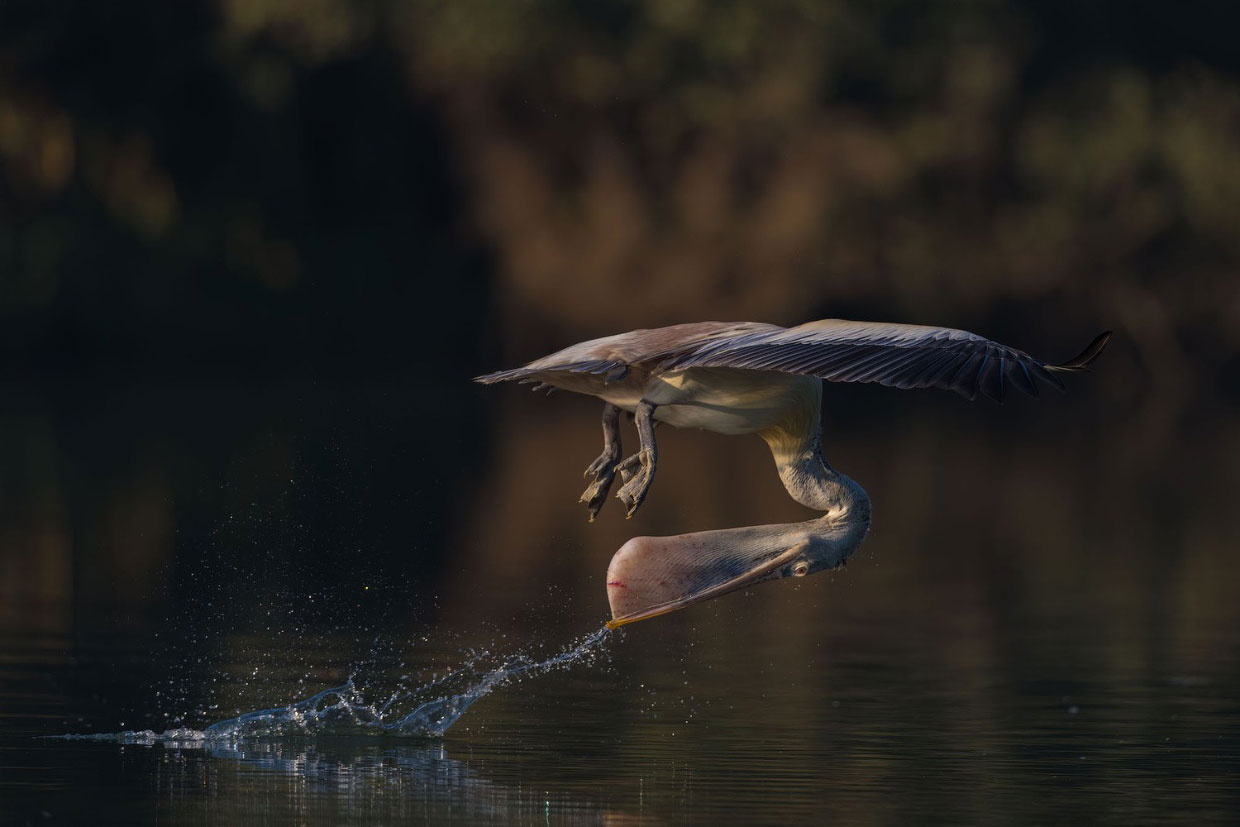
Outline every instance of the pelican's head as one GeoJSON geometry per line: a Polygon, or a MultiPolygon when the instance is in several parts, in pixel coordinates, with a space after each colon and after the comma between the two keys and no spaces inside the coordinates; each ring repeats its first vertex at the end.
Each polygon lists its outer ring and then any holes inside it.
{"type": "Polygon", "coordinates": [[[667,537],[635,537],[624,544],[613,557],[607,573],[607,590],[613,618],[607,625],[611,628],[667,613],[723,594],[770,580],[804,576],[841,565],[864,538],[866,525],[842,525],[829,536],[807,535],[803,524],[796,536],[771,536],[768,532],[781,526],[754,527],[667,537]]]}

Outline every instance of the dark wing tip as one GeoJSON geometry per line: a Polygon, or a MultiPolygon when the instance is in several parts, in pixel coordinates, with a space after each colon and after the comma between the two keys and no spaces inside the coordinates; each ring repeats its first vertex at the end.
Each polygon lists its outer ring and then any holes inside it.
{"type": "Polygon", "coordinates": [[[486,385],[507,381],[519,380],[528,378],[534,372],[526,368],[516,368],[494,372],[474,377],[472,381],[486,385]]]}
{"type": "Polygon", "coordinates": [[[1113,333],[1109,330],[1101,333],[1077,356],[1063,364],[1045,366],[1049,371],[1066,372],[1083,371],[1102,353],[1113,333]]]}
{"type": "Polygon", "coordinates": [[[484,384],[491,384],[507,381],[537,381],[537,377],[559,373],[589,374],[603,377],[605,382],[613,381],[625,377],[629,367],[624,363],[613,360],[586,360],[580,362],[546,365],[528,365],[524,367],[500,371],[474,377],[473,381],[484,384]]]}
{"type": "Polygon", "coordinates": [[[989,399],[1001,405],[1003,404],[1007,393],[1006,375],[1006,360],[1005,356],[999,356],[996,361],[992,360],[986,364],[983,372],[980,377],[979,387],[983,395],[989,399]]]}

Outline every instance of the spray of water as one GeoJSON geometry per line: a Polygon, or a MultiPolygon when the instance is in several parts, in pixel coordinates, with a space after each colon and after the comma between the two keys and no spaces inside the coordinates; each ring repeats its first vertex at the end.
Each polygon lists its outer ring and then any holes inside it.
{"type": "Polygon", "coordinates": [[[573,643],[548,659],[535,660],[523,655],[512,656],[497,667],[482,667],[477,656],[460,668],[416,688],[400,688],[381,702],[368,700],[351,678],[342,686],[331,688],[289,705],[250,712],[209,725],[203,729],[181,728],[157,732],[151,730],[55,736],[62,739],[108,741],[130,744],[209,745],[248,739],[326,734],[365,734],[431,738],[441,736],[476,702],[498,688],[523,677],[592,662],[600,655],[610,631],[605,627],[573,643]]]}

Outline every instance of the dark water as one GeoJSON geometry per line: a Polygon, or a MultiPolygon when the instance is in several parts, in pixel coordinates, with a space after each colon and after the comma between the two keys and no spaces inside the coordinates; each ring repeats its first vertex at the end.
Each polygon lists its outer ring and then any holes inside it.
{"type": "Polygon", "coordinates": [[[466,687],[519,655],[537,663],[595,632],[607,614],[602,578],[609,556],[626,537],[808,517],[784,496],[760,442],[660,429],[661,467],[645,511],[627,523],[613,504],[590,526],[575,501],[598,437],[593,403],[450,391],[434,406],[395,383],[389,387],[208,388],[8,394],[4,405],[0,595],[0,822],[9,823],[789,823],[793,822],[1233,823],[1240,814],[1240,572],[1234,514],[1240,429],[1219,413],[1171,436],[1156,422],[1095,415],[1086,395],[990,409],[933,397],[858,390],[855,411],[828,408],[830,459],[865,484],[875,503],[874,532],[846,570],[744,592],[607,635],[580,664],[511,677],[482,697],[441,737],[396,736],[346,720],[262,737],[120,743],[39,736],[190,728],[303,699],[352,679],[365,703],[397,698],[403,712],[430,697],[420,688],[445,676],[466,687]]]}

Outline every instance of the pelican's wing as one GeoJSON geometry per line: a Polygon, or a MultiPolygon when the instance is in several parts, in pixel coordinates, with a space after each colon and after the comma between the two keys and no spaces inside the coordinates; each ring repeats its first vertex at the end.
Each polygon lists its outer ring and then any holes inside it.
{"type": "Polygon", "coordinates": [[[1010,383],[1035,396],[1038,392],[1037,379],[1063,390],[1056,372],[1083,370],[1101,352],[1111,333],[1102,333],[1075,359],[1060,365],[1047,364],[1020,351],[965,331],[937,327],[835,320],[825,320],[773,331],[757,331],[710,342],[668,358],[663,365],[664,370],[692,367],[728,367],[811,375],[838,382],[873,382],[900,388],[935,387],[953,390],[973,400],[979,391],[990,398],[1001,402],[1010,383]]]}
{"type": "Polygon", "coordinates": [[[631,366],[646,364],[656,366],[673,357],[695,352],[714,343],[761,333],[774,333],[785,329],[774,325],[748,322],[699,322],[652,329],[641,329],[579,343],[520,367],[476,377],[475,381],[487,384],[506,381],[549,381],[557,374],[591,375],[610,381],[622,378],[631,366]]]}

